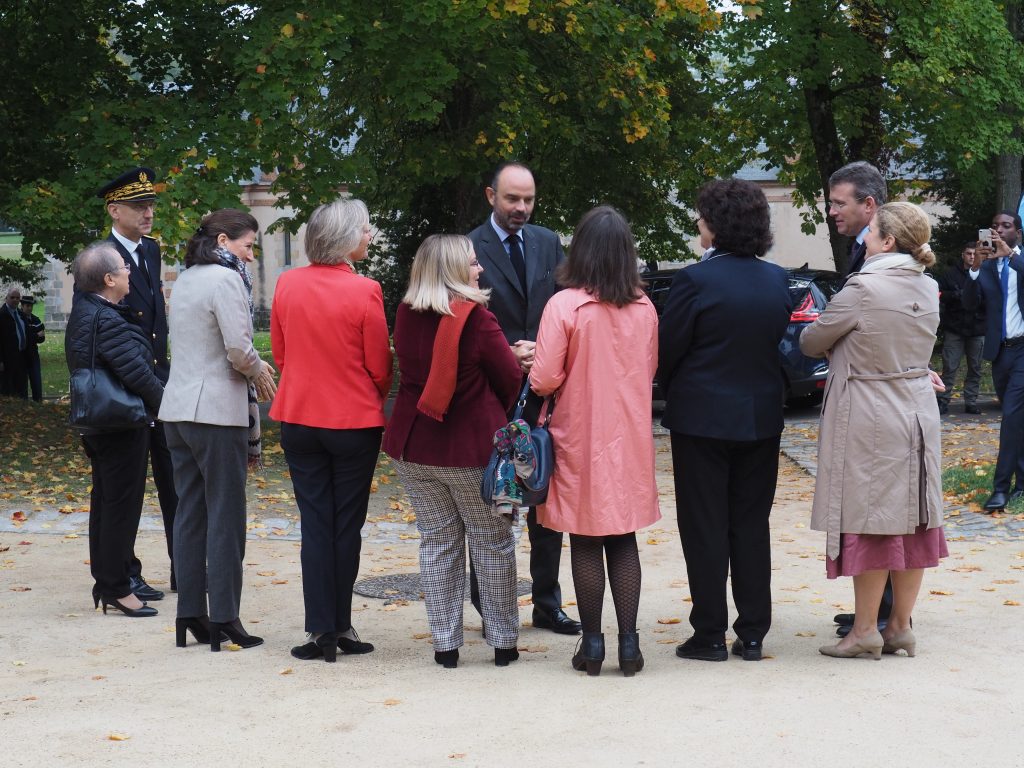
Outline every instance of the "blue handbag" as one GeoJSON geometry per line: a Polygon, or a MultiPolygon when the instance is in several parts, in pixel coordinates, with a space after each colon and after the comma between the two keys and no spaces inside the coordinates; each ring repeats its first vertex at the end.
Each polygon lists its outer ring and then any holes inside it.
{"type": "MultiPolygon", "coordinates": [[[[536,506],[546,501],[548,487],[554,466],[554,447],[548,427],[554,407],[554,398],[550,397],[545,400],[547,409],[543,422],[530,429],[530,439],[533,446],[536,463],[536,468],[529,479],[521,480],[523,488],[523,506],[536,506]]],[[[501,457],[497,449],[494,449],[487,465],[484,470],[481,487],[481,498],[488,505],[494,503],[496,470],[501,457]]],[[[526,381],[520,393],[517,404],[510,421],[515,421],[521,418],[529,392],[529,382],[526,381]]]]}

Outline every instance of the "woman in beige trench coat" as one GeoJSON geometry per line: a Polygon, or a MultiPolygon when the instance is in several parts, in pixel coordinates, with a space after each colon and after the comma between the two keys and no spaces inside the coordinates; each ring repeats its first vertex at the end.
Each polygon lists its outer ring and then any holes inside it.
{"type": "Polygon", "coordinates": [[[942,528],[943,519],[940,462],[940,422],[929,363],[939,319],[939,293],[936,283],[923,270],[935,262],[928,243],[930,228],[927,216],[914,204],[899,202],[883,206],[872,221],[865,239],[867,259],[861,271],[853,275],[816,322],[803,331],[799,346],[808,356],[830,355],[830,367],[820,427],[818,470],[811,524],[813,529],[827,531],[828,577],[853,576],[855,596],[855,626],[837,645],[820,648],[827,656],[852,657],[869,652],[874,658],[903,649],[913,657],[916,645],[909,620],[922,580],[924,567],[933,567],[947,554],[942,528]],[[877,614],[887,576],[891,572],[895,603],[883,634],[876,627],[877,614]]]}

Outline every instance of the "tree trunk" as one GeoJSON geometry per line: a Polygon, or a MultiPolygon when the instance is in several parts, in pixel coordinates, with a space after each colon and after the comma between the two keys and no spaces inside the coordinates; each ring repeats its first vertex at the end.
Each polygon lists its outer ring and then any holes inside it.
{"type": "MultiPolygon", "coordinates": [[[[1022,180],[1022,159],[1020,155],[1011,155],[1005,154],[997,156],[996,163],[996,210],[1017,210],[1024,187],[1022,180]]],[[[1005,15],[1009,31],[1014,38],[1023,42],[1020,20],[1020,13],[1019,2],[1007,2],[1005,9],[1005,15]]],[[[1018,138],[1022,134],[1019,125],[1014,131],[1014,137],[1018,138]]]]}
{"type": "MultiPolygon", "coordinates": [[[[829,193],[829,178],[833,172],[845,164],[834,116],[831,92],[827,85],[818,85],[812,88],[804,88],[805,108],[815,153],[815,161],[821,180],[823,195],[827,201],[829,193]]],[[[845,273],[847,266],[849,245],[848,238],[839,234],[831,217],[826,216],[831,247],[836,271],[845,273]]]]}

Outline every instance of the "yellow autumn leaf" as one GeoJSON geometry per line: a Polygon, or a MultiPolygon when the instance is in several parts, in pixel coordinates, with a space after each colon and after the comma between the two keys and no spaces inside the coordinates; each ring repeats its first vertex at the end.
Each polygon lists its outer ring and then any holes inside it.
{"type": "Polygon", "coordinates": [[[294,34],[294,27],[291,23],[287,23],[281,27],[281,33],[284,37],[291,38],[294,34]]]}
{"type": "Polygon", "coordinates": [[[1006,606],[1020,606],[1020,602],[1013,600],[1007,600],[1002,603],[1006,606]]]}
{"type": "Polygon", "coordinates": [[[945,596],[949,596],[953,594],[952,592],[943,590],[930,590],[930,595],[945,596]]]}
{"type": "Polygon", "coordinates": [[[681,619],[677,617],[672,617],[670,618],[660,618],[656,621],[660,624],[667,625],[672,625],[681,623],[681,619]]]}
{"type": "Polygon", "coordinates": [[[110,733],[107,737],[108,740],[115,741],[125,741],[130,739],[131,737],[125,734],[118,733],[110,733]]]}
{"type": "Polygon", "coordinates": [[[803,638],[810,638],[816,636],[816,632],[806,631],[795,632],[795,636],[803,638]]]}
{"type": "Polygon", "coordinates": [[[381,702],[386,706],[394,706],[400,704],[402,700],[390,698],[381,702]]]}
{"type": "Polygon", "coordinates": [[[283,675],[289,675],[293,674],[293,668],[289,667],[281,670],[280,670],[278,674],[283,675]]]}

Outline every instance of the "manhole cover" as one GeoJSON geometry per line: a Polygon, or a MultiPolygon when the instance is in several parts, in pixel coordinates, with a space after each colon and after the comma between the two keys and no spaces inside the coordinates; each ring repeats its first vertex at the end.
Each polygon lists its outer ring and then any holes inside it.
{"type": "MultiPolygon", "coordinates": [[[[389,600],[394,599],[417,600],[423,599],[419,573],[408,573],[366,578],[356,582],[353,587],[354,593],[367,597],[389,600]]],[[[522,596],[530,594],[532,587],[532,580],[521,578],[517,580],[517,595],[522,596]]],[[[466,581],[466,590],[464,599],[469,601],[470,593],[470,580],[467,572],[466,581]]]]}

